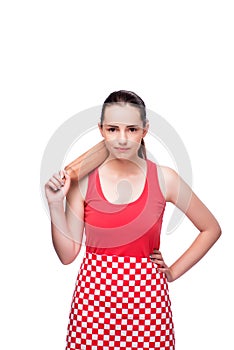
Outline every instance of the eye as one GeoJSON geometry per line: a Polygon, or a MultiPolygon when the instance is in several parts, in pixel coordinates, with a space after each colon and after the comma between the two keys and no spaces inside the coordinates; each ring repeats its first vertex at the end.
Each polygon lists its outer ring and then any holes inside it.
{"type": "Polygon", "coordinates": [[[116,131],[116,128],[112,127],[111,127],[106,130],[111,133],[112,133],[116,131]]]}
{"type": "Polygon", "coordinates": [[[130,133],[132,133],[137,131],[138,129],[133,127],[128,129],[132,132],[130,133]]]}

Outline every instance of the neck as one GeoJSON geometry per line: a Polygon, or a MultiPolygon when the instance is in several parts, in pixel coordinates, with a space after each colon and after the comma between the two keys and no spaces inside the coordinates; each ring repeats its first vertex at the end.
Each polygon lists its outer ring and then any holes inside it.
{"type": "Polygon", "coordinates": [[[141,158],[137,155],[134,157],[127,159],[121,158],[117,158],[110,155],[109,155],[102,165],[101,166],[101,167],[105,166],[108,170],[108,171],[112,171],[116,174],[133,174],[137,172],[138,171],[139,173],[139,168],[141,169],[145,169],[146,160],[142,158],[141,158]]]}

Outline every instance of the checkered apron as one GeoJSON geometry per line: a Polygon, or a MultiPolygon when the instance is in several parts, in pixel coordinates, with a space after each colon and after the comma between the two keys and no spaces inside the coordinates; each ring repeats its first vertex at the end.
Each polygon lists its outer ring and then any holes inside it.
{"type": "Polygon", "coordinates": [[[105,255],[86,252],[81,264],[72,301],[68,327],[66,350],[76,349],[95,350],[114,350],[147,349],[174,350],[174,332],[167,281],[165,275],[157,270],[157,266],[146,257],[142,258],[129,256],[105,255]]]}

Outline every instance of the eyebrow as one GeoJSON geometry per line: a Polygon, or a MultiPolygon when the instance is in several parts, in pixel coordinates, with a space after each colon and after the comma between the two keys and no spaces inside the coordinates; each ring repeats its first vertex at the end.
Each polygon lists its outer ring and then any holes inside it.
{"type": "MultiPolygon", "coordinates": [[[[118,128],[119,126],[116,125],[104,124],[105,126],[110,127],[118,128]]],[[[127,125],[127,127],[141,127],[138,125],[127,125]]]]}

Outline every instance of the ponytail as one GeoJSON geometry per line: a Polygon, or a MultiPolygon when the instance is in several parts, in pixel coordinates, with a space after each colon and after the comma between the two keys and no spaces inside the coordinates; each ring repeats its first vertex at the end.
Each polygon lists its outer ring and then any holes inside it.
{"type": "Polygon", "coordinates": [[[147,157],[145,143],[143,137],[141,140],[141,144],[139,149],[138,152],[138,156],[146,160],[147,160],[147,157]]]}

